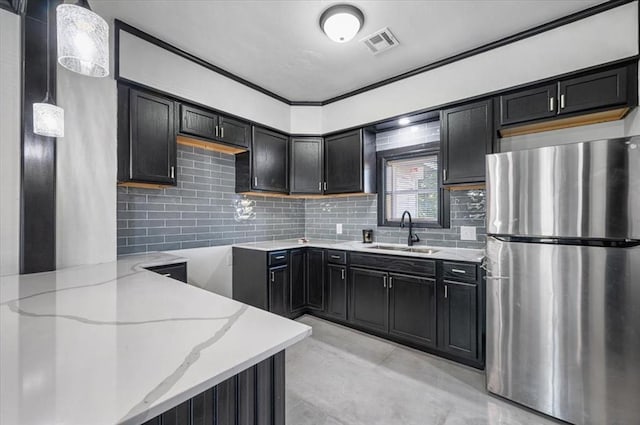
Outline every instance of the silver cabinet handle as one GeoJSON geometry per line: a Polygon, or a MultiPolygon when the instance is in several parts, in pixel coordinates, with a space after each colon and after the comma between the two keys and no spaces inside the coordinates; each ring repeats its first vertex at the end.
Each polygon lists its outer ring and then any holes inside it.
{"type": "Polygon", "coordinates": [[[345,270],[343,267],[341,270],[342,280],[346,279],[345,278],[345,270]]]}
{"type": "Polygon", "coordinates": [[[331,258],[334,259],[339,259],[342,258],[338,255],[331,255],[331,258]]]}
{"type": "Polygon", "coordinates": [[[219,132],[219,128],[217,124],[215,127],[215,136],[218,137],[219,132]]]}
{"type": "Polygon", "coordinates": [[[393,277],[390,277],[389,280],[389,288],[392,289],[393,279],[393,277]]]}
{"type": "Polygon", "coordinates": [[[565,108],[565,94],[561,94],[560,99],[560,108],[563,109],[565,108]]]}
{"type": "Polygon", "coordinates": [[[448,285],[445,285],[444,288],[445,292],[444,293],[444,298],[448,298],[448,285]]]}
{"type": "Polygon", "coordinates": [[[271,274],[271,282],[275,282],[275,272],[272,271],[271,274]]]}
{"type": "Polygon", "coordinates": [[[175,178],[175,167],[173,166],[171,166],[170,171],[170,176],[172,179],[175,178]]]}
{"type": "Polygon", "coordinates": [[[447,179],[447,169],[445,169],[447,168],[443,169],[443,180],[446,181],[447,179]]]}
{"type": "Polygon", "coordinates": [[[275,258],[278,260],[285,259],[285,256],[283,255],[281,256],[276,256],[275,258]]]}
{"type": "Polygon", "coordinates": [[[322,182],[319,182],[319,186],[318,190],[321,191],[322,191],[322,182]]]}
{"type": "Polygon", "coordinates": [[[258,178],[256,177],[254,177],[254,187],[257,187],[258,185],[258,178]]]}
{"type": "Polygon", "coordinates": [[[387,286],[387,278],[386,274],[383,278],[383,287],[386,288],[387,286]]]}
{"type": "Polygon", "coordinates": [[[451,271],[456,273],[465,274],[466,274],[466,271],[465,270],[457,269],[453,269],[452,267],[451,271]]]}
{"type": "Polygon", "coordinates": [[[324,185],[324,189],[326,192],[327,188],[327,183],[325,180],[324,185]]]}
{"type": "Polygon", "coordinates": [[[224,138],[224,128],[222,125],[220,128],[221,133],[221,137],[224,138]]]}
{"type": "Polygon", "coordinates": [[[549,100],[549,109],[550,111],[554,111],[555,105],[555,101],[554,97],[551,97],[549,100]]]}

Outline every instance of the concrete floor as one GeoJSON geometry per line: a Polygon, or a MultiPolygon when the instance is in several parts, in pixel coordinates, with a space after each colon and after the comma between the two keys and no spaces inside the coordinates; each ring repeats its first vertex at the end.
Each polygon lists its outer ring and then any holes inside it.
{"type": "Polygon", "coordinates": [[[479,371],[415,350],[362,333],[310,316],[302,316],[299,321],[313,327],[312,336],[288,349],[286,355],[287,425],[413,425],[479,425],[483,424],[550,425],[555,423],[535,414],[488,395],[484,387],[484,375],[479,371]]]}

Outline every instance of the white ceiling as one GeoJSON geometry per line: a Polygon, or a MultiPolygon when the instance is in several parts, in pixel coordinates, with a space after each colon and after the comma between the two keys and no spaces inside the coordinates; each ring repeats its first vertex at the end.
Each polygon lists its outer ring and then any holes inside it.
{"type": "Polygon", "coordinates": [[[336,1],[296,1],[246,0],[224,1],[189,0],[92,0],[92,8],[107,19],[117,18],[260,86],[293,101],[318,101],[325,100],[536,26],[603,2],[599,0],[447,0],[413,1],[408,0],[348,1],[361,9],[365,16],[365,23],[360,33],[350,43],[338,44],[330,41],[319,28],[318,19],[323,10],[336,1]],[[359,39],[386,26],[389,27],[400,43],[398,47],[374,57],[359,39]]]}

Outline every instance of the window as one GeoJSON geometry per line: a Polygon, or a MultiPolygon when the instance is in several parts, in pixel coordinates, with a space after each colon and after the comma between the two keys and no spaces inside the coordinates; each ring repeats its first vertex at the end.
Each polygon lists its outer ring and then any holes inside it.
{"type": "Polygon", "coordinates": [[[381,185],[378,189],[378,224],[382,226],[399,226],[404,211],[409,211],[413,222],[416,227],[448,227],[448,192],[440,188],[440,170],[439,151],[438,147],[414,149],[407,148],[378,152],[380,180],[381,185]]]}

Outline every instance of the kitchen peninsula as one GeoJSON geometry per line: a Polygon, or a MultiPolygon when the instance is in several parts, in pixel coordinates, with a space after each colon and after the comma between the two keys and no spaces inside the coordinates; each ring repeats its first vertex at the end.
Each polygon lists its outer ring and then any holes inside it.
{"type": "Polygon", "coordinates": [[[85,424],[121,424],[162,423],[181,423],[181,417],[210,418],[214,415],[224,424],[226,417],[268,417],[269,423],[284,423],[284,349],[310,335],[312,328],[145,270],[149,267],[185,262],[184,258],[166,254],[148,254],[120,258],[117,262],[63,269],[39,274],[6,276],[0,279],[0,332],[3,342],[0,346],[0,424],[40,424],[44,423],[85,424]]]}

